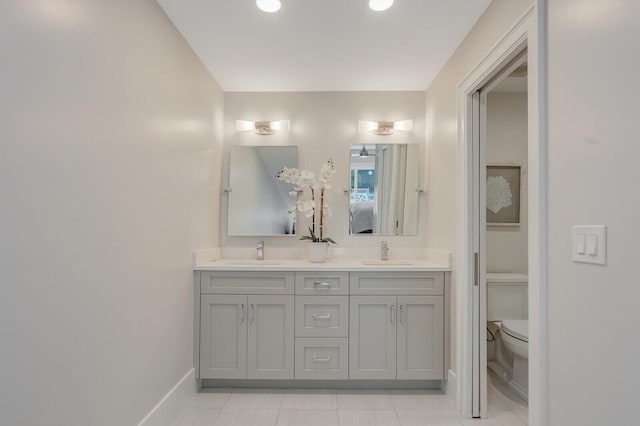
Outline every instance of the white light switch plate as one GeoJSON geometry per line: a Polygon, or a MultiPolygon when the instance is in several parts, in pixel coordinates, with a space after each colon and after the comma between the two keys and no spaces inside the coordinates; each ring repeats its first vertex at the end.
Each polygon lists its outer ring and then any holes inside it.
{"type": "Polygon", "coordinates": [[[593,225],[591,226],[574,226],[573,229],[572,241],[573,259],[576,262],[606,265],[606,226],[602,225],[593,225]]]}

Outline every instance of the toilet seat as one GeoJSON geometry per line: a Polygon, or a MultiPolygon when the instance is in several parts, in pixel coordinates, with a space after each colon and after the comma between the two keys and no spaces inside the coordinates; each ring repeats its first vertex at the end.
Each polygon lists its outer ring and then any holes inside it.
{"type": "Polygon", "coordinates": [[[528,343],[528,320],[506,320],[502,322],[501,328],[502,332],[514,338],[523,342],[528,343]]]}

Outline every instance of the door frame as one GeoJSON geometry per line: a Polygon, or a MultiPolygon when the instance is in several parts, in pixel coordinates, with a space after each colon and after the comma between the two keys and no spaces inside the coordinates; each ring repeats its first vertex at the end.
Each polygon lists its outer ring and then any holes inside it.
{"type": "MultiPolygon", "coordinates": [[[[464,417],[472,417],[472,409],[474,322],[473,308],[474,282],[474,246],[473,231],[474,205],[472,108],[473,94],[482,88],[526,47],[528,51],[528,131],[529,243],[528,247],[529,285],[529,424],[534,426],[547,424],[547,406],[546,396],[548,388],[547,375],[547,316],[546,312],[547,266],[546,250],[547,246],[546,123],[546,43],[544,25],[546,21],[546,2],[538,0],[538,6],[534,3],[457,87],[457,115],[458,121],[456,188],[457,201],[456,218],[456,276],[455,283],[457,291],[457,345],[459,349],[456,364],[457,408],[464,417]]],[[[482,407],[481,415],[486,417],[486,407],[482,407]]]]}

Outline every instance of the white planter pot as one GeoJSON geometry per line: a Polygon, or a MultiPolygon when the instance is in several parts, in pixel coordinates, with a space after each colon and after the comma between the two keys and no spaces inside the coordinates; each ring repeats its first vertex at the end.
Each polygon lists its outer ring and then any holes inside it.
{"type": "Polygon", "coordinates": [[[325,262],[327,257],[328,251],[328,243],[319,242],[317,243],[312,242],[308,244],[307,249],[308,253],[309,261],[315,263],[320,263],[325,262]]]}

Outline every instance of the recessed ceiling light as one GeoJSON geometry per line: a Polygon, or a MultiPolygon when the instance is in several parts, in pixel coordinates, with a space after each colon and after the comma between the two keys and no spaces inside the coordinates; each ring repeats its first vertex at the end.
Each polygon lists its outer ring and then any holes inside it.
{"type": "Polygon", "coordinates": [[[281,8],[281,4],[279,0],[256,0],[256,4],[258,8],[265,12],[270,12],[268,13],[276,12],[281,8]]]}
{"type": "Polygon", "coordinates": [[[393,0],[369,0],[369,6],[372,10],[377,11],[383,11],[389,8],[393,5],[393,0]]]}

